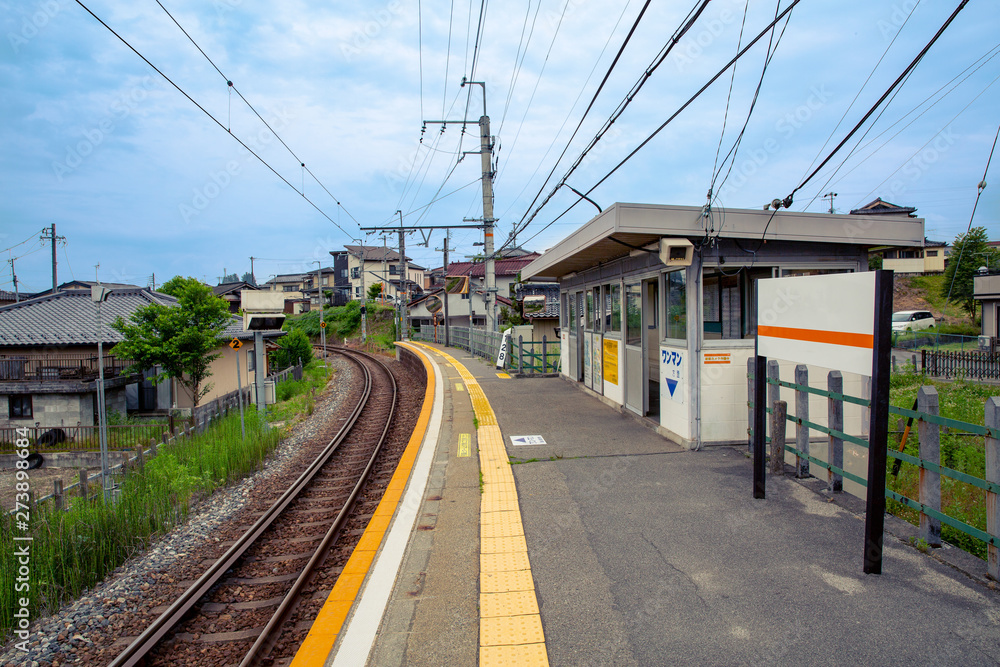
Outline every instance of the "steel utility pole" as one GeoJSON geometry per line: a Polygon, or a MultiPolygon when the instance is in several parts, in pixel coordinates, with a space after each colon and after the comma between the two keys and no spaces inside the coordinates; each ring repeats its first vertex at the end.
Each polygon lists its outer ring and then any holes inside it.
{"type": "Polygon", "coordinates": [[[443,306],[444,320],[444,339],[445,347],[450,347],[449,301],[448,286],[448,280],[447,280],[449,260],[449,250],[450,230],[446,230],[444,242],[443,254],[444,278],[443,306]]]}
{"type": "Polygon", "coordinates": [[[15,302],[19,304],[19,300],[18,282],[15,270],[14,263],[15,259],[13,257],[7,261],[11,264],[12,278],[14,287],[15,297],[15,302]]]}
{"type": "Polygon", "coordinates": [[[830,206],[829,213],[832,214],[834,213],[834,198],[839,194],[831,191],[821,196],[825,199],[828,198],[830,199],[830,206]]]}
{"type": "Polygon", "coordinates": [[[408,283],[407,285],[408,267],[405,248],[405,232],[401,210],[395,211],[399,216],[400,223],[399,232],[399,251],[401,258],[402,275],[401,279],[402,295],[400,306],[400,333],[399,340],[408,341],[407,328],[408,283]]]}
{"type": "Polygon", "coordinates": [[[58,285],[57,276],[57,242],[61,240],[65,241],[65,237],[56,235],[56,226],[53,222],[50,227],[43,229],[40,238],[41,242],[51,241],[51,249],[52,255],[51,259],[52,265],[52,290],[54,294],[58,285]]]}
{"type": "Polygon", "coordinates": [[[251,281],[256,287],[256,283],[254,271],[254,262],[255,258],[252,256],[249,257],[251,264],[251,281]]]}

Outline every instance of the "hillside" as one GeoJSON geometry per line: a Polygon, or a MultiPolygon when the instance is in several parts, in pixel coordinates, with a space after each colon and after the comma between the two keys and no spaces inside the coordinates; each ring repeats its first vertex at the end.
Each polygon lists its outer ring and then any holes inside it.
{"type": "MultiPolygon", "coordinates": [[[[972,327],[969,317],[959,306],[947,302],[941,293],[945,278],[943,274],[935,275],[909,276],[896,276],[894,284],[893,311],[910,310],[929,310],[937,318],[941,318],[943,324],[957,326],[972,327]]],[[[970,330],[970,335],[974,335],[979,331],[977,326],[975,331],[970,330]]]]}

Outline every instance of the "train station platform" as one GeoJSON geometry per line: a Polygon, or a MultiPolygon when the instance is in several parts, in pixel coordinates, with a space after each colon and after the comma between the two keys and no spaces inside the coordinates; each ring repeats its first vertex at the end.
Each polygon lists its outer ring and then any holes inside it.
{"type": "Polygon", "coordinates": [[[353,599],[330,600],[338,619],[333,629],[315,626],[292,665],[653,665],[1000,664],[1000,594],[995,586],[914,548],[906,540],[886,535],[882,575],[862,574],[863,517],[849,498],[832,498],[817,486],[782,477],[768,478],[767,499],[753,500],[751,462],[739,448],[721,447],[689,452],[560,378],[510,379],[462,350],[427,344],[409,344],[427,360],[435,396],[424,437],[392,521],[370,559],[367,570],[351,573],[359,585],[353,599]]]}

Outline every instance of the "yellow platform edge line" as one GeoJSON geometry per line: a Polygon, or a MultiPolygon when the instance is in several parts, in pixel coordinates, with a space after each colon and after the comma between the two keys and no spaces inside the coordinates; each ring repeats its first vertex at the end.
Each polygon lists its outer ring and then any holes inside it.
{"type": "Polygon", "coordinates": [[[523,609],[511,608],[506,614],[480,607],[480,665],[503,664],[548,665],[547,652],[528,561],[514,479],[506,452],[505,443],[494,411],[480,384],[457,359],[436,348],[431,348],[453,364],[465,382],[475,415],[479,423],[477,438],[484,485],[480,509],[481,553],[518,553],[518,565],[526,565],[524,569],[497,572],[495,557],[481,558],[480,583],[481,595],[501,595],[505,590],[490,590],[486,581],[501,579],[520,595],[530,595],[531,602],[529,615],[538,621],[526,624],[523,609]],[[505,510],[507,520],[498,525],[492,513],[496,511],[494,489],[510,492],[514,508],[505,510]]]}
{"type": "MultiPolygon", "coordinates": [[[[351,576],[339,577],[298,651],[289,667],[318,667],[324,665],[352,608],[373,560],[368,558],[371,551],[358,552],[357,564],[351,568],[351,576]],[[366,561],[367,565],[363,570],[357,566],[366,561]]],[[[418,451],[426,435],[434,402],[435,382],[433,368],[425,352],[406,346],[410,350],[418,354],[424,366],[427,380],[423,404],[417,422],[391,481],[399,483],[409,478],[418,451]]],[[[387,495],[383,497],[359,542],[369,547],[374,544],[380,546],[387,528],[388,520],[394,513],[402,497],[400,492],[387,495]]],[[[353,552],[344,569],[346,570],[356,556],[353,552]]]]}

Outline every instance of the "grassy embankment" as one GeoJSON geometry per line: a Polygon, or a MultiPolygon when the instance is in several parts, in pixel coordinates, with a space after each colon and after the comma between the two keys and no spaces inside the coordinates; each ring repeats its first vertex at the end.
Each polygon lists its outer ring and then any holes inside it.
{"type": "MultiPolygon", "coordinates": [[[[331,307],[324,309],[323,317],[327,325],[327,341],[339,343],[345,340],[350,341],[352,345],[360,346],[361,332],[361,315],[359,302],[351,301],[347,305],[339,307],[331,307]]],[[[367,306],[367,326],[366,347],[373,351],[393,351],[396,335],[396,330],[393,318],[393,307],[370,302],[367,306]]],[[[303,314],[288,317],[283,328],[287,330],[302,329],[315,343],[320,339],[321,331],[318,311],[311,311],[303,314]]]]}
{"type": "MultiPolygon", "coordinates": [[[[932,385],[938,390],[940,415],[972,424],[983,425],[985,401],[991,396],[1000,395],[1000,387],[963,381],[935,382],[915,373],[901,373],[892,375],[890,404],[910,409],[913,405],[919,386],[932,385]]],[[[942,429],[940,440],[940,465],[983,479],[985,474],[985,444],[983,436],[973,436],[950,429],[942,429]]],[[[941,480],[942,512],[982,530],[986,530],[986,491],[942,475],[941,480]]],[[[889,457],[887,484],[890,488],[912,499],[919,499],[919,469],[904,462],[896,478],[891,475],[893,458],[889,457]]],[[[979,540],[948,526],[942,526],[942,535],[945,540],[981,558],[986,558],[986,545],[979,540]]],[[[915,524],[919,523],[918,512],[887,498],[887,507],[890,512],[915,524]]],[[[913,424],[904,452],[917,456],[920,448],[916,422],[913,424]]],[[[889,448],[898,449],[900,434],[889,442],[889,448]]],[[[893,426],[897,418],[893,417],[893,426]]]]}
{"type": "MultiPolygon", "coordinates": [[[[105,502],[102,496],[89,501],[72,497],[67,511],[57,511],[49,501],[32,509],[26,530],[18,524],[20,517],[4,513],[0,518],[0,640],[6,640],[15,626],[14,614],[21,597],[26,597],[32,619],[55,610],[93,586],[129,558],[146,550],[156,539],[185,521],[194,503],[222,487],[255,472],[280,441],[282,431],[266,427],[253,406],[245,406],[246,440],[242,439],[238,412],[233,412],[201,434],[161,446],[156,457],[146,462],[141,470],[131,470],[121,481],[116,502],[105,502]],[[25,591],[16,591],[19,565],[15,550],[30,543],[30,556],[25,591]],[[14,542],[14,537],[32,537],[31,542],[14,542]]],[[[278,404],[268,408],[268,420],[290,422],[313,411],[316,392],[327,384],[329,372],[318,359],[306,364],[302,380],[283,382],[277,386],[278,404]]],[[[30,471],[26,471],[25,489],[30,489],[30,471]]]]}

